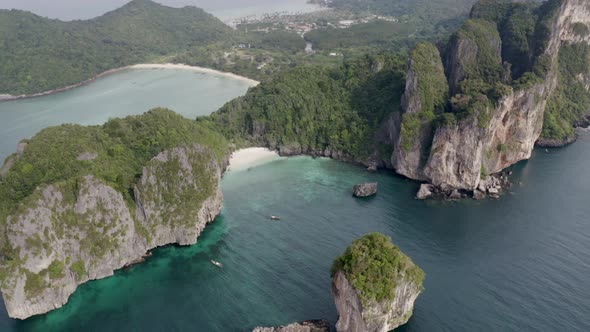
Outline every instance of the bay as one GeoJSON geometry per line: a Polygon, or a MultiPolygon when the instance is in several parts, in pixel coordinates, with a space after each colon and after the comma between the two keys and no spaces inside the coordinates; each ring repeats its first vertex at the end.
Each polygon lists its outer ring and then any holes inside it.
{"type": "Polygon", "coordinates": [[[193,119],[200,115],[207,115],[221,107],[225,102],[245,93],[250,86],[249,82],[214,74],[202,73],[179,69],[129,69],[103,77],[88,85],[60,93],[34,98],[0,102],[0,161],[15,152],[17,143],[24,138],[29,138],[45,127],[67,123],[75,123],[85,125],[100,125],[111,118],[143,113],[152,108],[159,107],[167,107],[189,118],[193,119]]]}

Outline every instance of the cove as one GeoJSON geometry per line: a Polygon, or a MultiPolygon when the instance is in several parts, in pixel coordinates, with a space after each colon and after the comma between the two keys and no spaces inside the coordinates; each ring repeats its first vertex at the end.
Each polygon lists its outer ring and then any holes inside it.
{"type": "Polygon", "coordinates": [[[29,138],[45,127],[67,123],[75,123],[85,125],[95,125],[102,124],[110,118],[122,117],[135,114],[141,114],[152,108],[159,107],[167,107],[188,118],[195,118],[200,115],[207,115],[218,109],[226,102],[246,92],[251,83],[215,74],[202,73],[179,69],[129,69],[103,77],[88,85],[63,92],[36,98],[0,102],[0,161],[15,152],[17,143],[24,138],[29,138]]]}
{"type": "Polygon", "coordinates": [[[583,133],[578,143],[560,150],[536,150],[532,159],[514,166],[513,188],[498,200],[447,202],[413,200],[418,184],[386,172],[372,174],[353,166],[331,160],[299,157],[278,160],[247,170],[227,173],[222,184],[226,200],[222,214],[201,236],[197,245],[186,247],[171,246],[158,249],[146,263],[118,272],[114,277],[82,285],[63,309],[24,321],[9,320],[4,313],[0,321],[1,331],[247,331],[258,325],[273,325],[313,318],[327,318],[334,322],[338,318],[330,293],[330,264],[354,238],[376,230],[388,235],[427,272],[425,291],[417,302],[412,320],[398,331],[553,330],[583,331],[590,329],[590,290],[587,286],[590,264],[587,245],[590,235],[589,179],[583,166],[590,161],[590,134],[583,133]],[[380,181],[380,191],[375,198],[363,200],[353,199],[350,186],[361,181],[380,181]],[[269,213],[284,218],[278,222],[267,220],[269,213]],[[212,266],[210,259],[222,261],[224,269],[212,266]]]}

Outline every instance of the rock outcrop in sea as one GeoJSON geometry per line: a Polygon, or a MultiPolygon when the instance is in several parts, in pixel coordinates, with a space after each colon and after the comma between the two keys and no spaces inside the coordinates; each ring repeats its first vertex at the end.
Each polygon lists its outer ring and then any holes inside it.
{"type": "Polygon", "coordinates": [[[354,186],[353,187],[353,195],[356,197],[367,197],[372,196],[377,194],[378,188],[378,183],[361,183],[363,184],[358,184],[354,186]]]}
{"type": "Polygon", "coordinates": [[[335,261],[332,271],[332,290],[339,316],[335,329],[340,332],[362,332],[390,331],[407,322],[412,315],[414,302],[423,290],[424,272],[417,266],[392,243],[390,239],[380,233],[372,233],[357,240],[335,261]]]}
{"type": "Polygon", "coordinates": [[[222,137],[168,110],[155,109],[143,115],[111,120],[103,126],[84,127],[75,125],[66,125],[45,129],[30,140],[19,144],[18,151],[7,159],[8,170],[0,178],[0,244],[2,251],[0,258],[0,287],[9,317],[23,319],[59,308],[64,305],[78,286],[86,282],[111,276],[118,269],[141,262],[150,255],[150,249],[170,244],[193,245],[205,226],[220,213],[223,203],[220,181],[227,164],[229,149],[222,137]],[[166,132],[171,135],[156,141],[154,132],[166,132]]]}
{"type": "Polygon", "coordinates": [[[113,275],[114,271],[139,260],[152,248],[169,244],[189,245],[194,244],[207,223],[212,222],[222,209],[223,197],[220,188],[222,165],[208,149],[198,145],[177,147],[161,153],[145,166],[140,180],[135,189],[136,202],[132,205],[112,186],[92,175],[84,175],[74,196],[62,185],[47,185],[40,187],[22,203],[23,208],[8,217],[6,235],[18,255],[18,267],[11,270],[2,282],[2,291],[7,310],[10,317],[23,319],[62,307],[79,284],[113,275]],[[205,187],[210,188],[213,194],[203,198],[202,203],[186,199],[194,196],[205,187]],[[206,173],[206,177],[194,177],[198,168],[206,173]],[[203,166],[202,159],[210,160],[203,166]]]}

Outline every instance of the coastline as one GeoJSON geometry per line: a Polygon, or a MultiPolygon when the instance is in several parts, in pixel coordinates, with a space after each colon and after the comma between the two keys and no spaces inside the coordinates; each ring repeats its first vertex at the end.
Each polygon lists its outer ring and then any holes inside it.
{"type": "Polygon", "coordinates": [[[253,148],[248,148],[237,150],[233,152],[230,158],[229,163],[227,170],[228,172],[235,171],[240,171],[248,169],[251,167],[258,166],[268,162],[282,158],[277,152],[266,148],[258,147],[251,147],[253,148]]]}
{"type": "Polygon", "coordinates": [[[175,69],[188,70],[196,72],[217,75],[243,81],[248,83],[252,86],[257,86],[260,82],[246,77],[231,73],[225,72],[203,67],[193,66],[183,64],[166,63],[162,64],[136,64],[108,70],[96,75],[89,79],[76,84],[60,88],[42,92],[28,95],[20,95],[0,94],[0,102],[6,101],[10,101],[40,97],[46,96],[63,92],[87,85],[96,81],[97,79],[129,69],[175,69]]]}
{"type": "Polygon", "coordinates": [[[260,82],[249,78],[244,76],[241,76],[236,74],[203,67],[193,66],[183,64],[167,63],[162,64],[138,64],[126,67],[125,69],[178,69],[194,71],[195,72],[211,74],[230,78],[243,81],[248,83],[254,86],[258,85],[260,82]]]}

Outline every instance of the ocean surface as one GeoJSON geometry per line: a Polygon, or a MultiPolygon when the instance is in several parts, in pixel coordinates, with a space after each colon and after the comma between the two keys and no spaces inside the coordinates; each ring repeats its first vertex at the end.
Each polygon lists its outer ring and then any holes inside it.
{"type": "Polygon", "coordinates": [[[99,79],[91,84],[64,92],[42,97],[10,101],[0,102],[0,162],[16,151],[16,146],[21,139],[31,137],[43,128],[64,123],[76,123],[86,125],[102,124],[111,118],[143,113],[152,108],[159,107],[167,107],[189,118],[195,118],[200,115],[207,115],[221,107],[224,103],[246,92],[251,83],[219,75],[202,73],[179,69],[128,69],[99,79]]]}
{"type": "MultiPolygon", "coordinates": [[[[314,5],[308,4],[306,0],[154,0],[157,2],[168,6],[179,7],[190,5],[199,7],[225,21],[232,18],[243,17],[253,15],[260,15],[265,13],[286,12],[294,13],[314,11],[320,7],[314,5]]],[[[0,9],[17,9],[26,10],[42,16],[64,20],[88,19],[93,18],[120,7],[131,0],[54,0],[50,1],[44,0],[0,0],[0,9]]]]}
{"type": "MultiPolygon", "coordinates": [[[[118,271],[116,276],[82,285],[62,309],[23,321],[10,320],[0,304],[0,331],[249,331],[257,325],[275,325],[315,318],[325,318],[335,323],[337,315],[330,291],[330,265],[355,238],[376,230],[387,235],[426,272],[425,291],[418,299],[411,321],[397,331],[590,331],[590,179],[587,166],[590,162],[590,133],[582,133],[579,142],[563,149],[535,151],[532,159],[515,165],[510,192],[496,200],[447,202],[413,200],[418,184],[387,172],[369,173],[360,168],[331,160],[300,157],[276,160],[247,170],[226,173],[222,183],[226,206],[215,222],[206,228],[196,245],[188,247],[170,246],[158,249],[146,263],[118,271]],[[378,195],[368,199],[356,199],[351,196],[352,185],[364,181],[379,181],[378,195]],[[210,264],[211,259],[224,263],[223,269],[210,264]],[[268,215],[281,215],[282,221],[270,221],[268,215]]],[[[190,81],[179,72],[169,72],[179,79],[177,85],[169,83],[169,90],[159,87],[158,96],[164,97],[189,84],[214,85],[220,90],[229,89],[227,98],[244,93],[246,86],[207,76],[190,81]]],[[[79,121],[84,122],[84,115],[93,117],[102,112],[118,113],[117,105],[128,107],[152,96],[131,94],[108,107],[100,107],[91,94],[87,94],[88,102],[78,101],[79,121]]],[[[194,88],[192,98],[178,100],[174,107],[196,114],[209,112],[224,101],[204,99],[203,88],[194,88]]],[[[97,95],[128,86],[115,79],[111,84],[96,83],[87,87],[97,95]]],[[[139,72],[122,74],[134,76],[139,84],[144,75],[168,75],[164,72],[139,72]]],[[[46,116],[56,122],[67,120],[62,114],[48,112],[46,116]]],[[[14,125],[0,120],[0,133],[10,130],[14,125]]]]}

